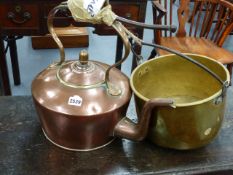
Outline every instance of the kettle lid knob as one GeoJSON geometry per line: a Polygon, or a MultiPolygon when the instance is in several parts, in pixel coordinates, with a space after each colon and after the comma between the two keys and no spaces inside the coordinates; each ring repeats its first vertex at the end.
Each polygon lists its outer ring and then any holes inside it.
{"type": "Polygon", "coordinates": [[[82,50],[79,55],[79,60],[82,65],[86,65],[88,62],[89,56],[87,50],[82,50]]]}

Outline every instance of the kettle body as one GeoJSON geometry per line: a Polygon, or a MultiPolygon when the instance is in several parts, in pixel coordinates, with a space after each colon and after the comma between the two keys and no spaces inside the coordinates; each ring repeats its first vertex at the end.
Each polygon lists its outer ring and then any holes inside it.
{"type": "Polygon", "coordinates": [[[101,147],[112,141],[114,127],[121,118],[126,115],[127,108],[130,100],[131,94],[128,77],[114,67],[110,73],[111,81],[113,84],[121,89],[121,94],[117,96],[111,96],[106,89],[106,84],[102,81],[104,77],[101,73],[96,74],[94,69],[101,68],[104,73],[109,66],[103,63],[88,61],[96,67],[90,71],[84,71],[83,73],[72,71],[72,65],[78,61],[65,61],[62,66],[56,65],[49,66],[48,68],[39,73],[32,83],[32,95],[42,126],[45,135],[50,141],[58,146],[71,150],[89,150],[101,147]],[[76,79],[80,79],[72,81],[82,81],[86,80],[86,84],[82,86],[72,87],[71,81],[72,73],[75,74],[76,79]],[[62,74],[63,72],[67,72],[66,74],[57,76],[58,71],[62,74]],[[91,77],[97,82],[90,83],[91,79],[87,77],[91,77]],[[64,83],[65,80],[68,83],[64,83]]]}

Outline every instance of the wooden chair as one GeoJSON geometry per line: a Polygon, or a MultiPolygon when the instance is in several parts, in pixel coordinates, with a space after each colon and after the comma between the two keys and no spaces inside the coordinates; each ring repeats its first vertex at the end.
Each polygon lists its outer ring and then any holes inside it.
{"type": "MultiPolygon", "coordinates": [[[[224,64],[226,64],[231,76],[232,75],[233,53],[223,48],[222,47],[226,39],[229,35],[233,28],[233,4],[224,0],[195,0],[192,4],[194,8],[190,8],[190,0],[180,0],[180,4],[177,11],[177,15],[173,16],[174,14],[174,5],[172,0],[158,0],[152,2],[153,8],[153,15],[155,24],[165,24],[170,25],[174,23],[174,19],[178,17],[178,22],[179,24],[178,29],[174,36],[170,32],[162,31],[154,31],[154,43],[171,48],[184,53],[192,53],[204,55],[212,58],[219,61],[224,64]]],[[[169,53],[159,49],[155,52],[161,56],[169,53]]]]}

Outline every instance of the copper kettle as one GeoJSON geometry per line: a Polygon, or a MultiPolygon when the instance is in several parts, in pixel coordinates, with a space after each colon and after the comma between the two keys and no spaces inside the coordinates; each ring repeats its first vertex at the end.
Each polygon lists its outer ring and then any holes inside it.
{"type": "Polygon", "coordinates": [[[115,22],[115,29],[122,39],[125,47],[125,53],[123,59],[117,63],[111,66],[97,61],[92,61],[88,59],[88,53],[85,51],[80,52],[79,60],[65,61],[65,54],[63,46],[53,29],[53,18],[60,8],[58,7],[50,11],[48,18],[48,26],[49,30],[60,49],[60,61],[50,65],[36,76],[32,83],[32,94],[36,109],[46,138],[54,144],[62,148],[70,150],[76,150],[84,151],[96,149],[104,146],[111,142],[115,136],[123,137],[134,140],[142,140],[146,135],[150,117],[151,110],[156,106],[166,106],[172,103],[170,100],[152,100],[147,102],[144,106],[140,119],[137,124],[132,122],[130,119],[125,117],[128,105],[131,98],[131,92],[128,77],[118,70],[115,67],[123,62],[128,56],[130,49],[130,44],[127,36],[121,29],[120,22],[115,22]]]}

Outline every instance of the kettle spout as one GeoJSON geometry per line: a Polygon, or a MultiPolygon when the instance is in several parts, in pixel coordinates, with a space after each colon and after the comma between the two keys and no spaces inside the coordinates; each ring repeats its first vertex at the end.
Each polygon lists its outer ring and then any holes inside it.
{"type": "Polygon", "coordinates": [[[161,99],[155,98],[157,99],[152,99],[146,102],[143,107],[140,118],[138,123],[135,123],[129,119],[130,118],[125,117],[117,123],[117,124],[114,129],[114,136],[118,136],[124,138],[136,141],[140,141],[144,139],[145,138],[147,134],[152,111],[157,107],[170,106],[172,106],[173,102],[173,100],[171,99],[161,99]]]}

